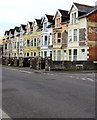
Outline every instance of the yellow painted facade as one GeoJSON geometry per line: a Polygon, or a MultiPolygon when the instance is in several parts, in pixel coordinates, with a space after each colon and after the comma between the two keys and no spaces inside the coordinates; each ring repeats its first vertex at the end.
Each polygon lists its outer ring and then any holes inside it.
{"type": "Polygon", "coordinates": [[[24,36],[24,41],[25,41],[25,47],[24,47],[24,50],[23,53],[24,53],[24,57],[38,57],[40,53],[40,49],[39,49],[40,34],[41,34],[41,30],[38,30],[39,27],[37,25],[35,29],[36,29],[36,31],[32,31],[33,32],[27,35],[24,36]],[[29,45],[27,45],[29,43],[29,45]],[[38,30],[38,31],[37,31],[38,30]],[[29,42],[28,41],[29,41],[29,42]]]}

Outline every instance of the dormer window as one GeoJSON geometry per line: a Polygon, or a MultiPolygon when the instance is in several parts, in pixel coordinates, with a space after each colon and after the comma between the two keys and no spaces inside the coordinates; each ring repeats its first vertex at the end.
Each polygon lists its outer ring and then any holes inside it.
{"type": "Polygon", "coordinates": [[[60,27],[60,18],[59,18],[57,19],[56,20],[56,27],[60,27]]]}
{"type": "Polygon", "coordinates": [[[47,22],[45,22],[44,25],[44,31],[45,31],[47,26],[47,22]]]}
{"type": "Polygon", "coordinates": [[[77,19],[77,15],[76,12],[74,13],[72,13],[71,23],[74,24],[78,23],[77,22],[76,17],[77,19]]]}
{"type": "Polygon", "coordinates": [[[34,24],[33,29],[34,34],[36,31],[36,26],[34,24]]]}
{"type": "Polygon", "coordinates": [[[74,14],[74,25],[76,22],[76,11],[74,14]]]}

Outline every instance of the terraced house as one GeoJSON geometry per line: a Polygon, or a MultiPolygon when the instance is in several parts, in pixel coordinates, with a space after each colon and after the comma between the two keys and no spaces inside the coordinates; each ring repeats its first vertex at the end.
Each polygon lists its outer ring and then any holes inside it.
{"type": "Polygon", "coordinates": [[[71,61],[84,61],[91,60],[87,58],[89,58],[89,53],[90,55],[89,49],[90,49],[88,45],[88,31],[89,27],[88,29],[89,19],[88,20],[86,16],[92,14],[92,12],[95,8],[94,6],[82,5],[83,4],[73,3],[73,4],[69,12],[70,16],[70,23],[68,25],[68,50],[67,52],[68,56],[68,60],[71,61]]]}
{"type": "Polygon", "coordinates": [[[10,41],[12,41],[12,57],[16,57],[19,58],[20,57],[19,48],[20,34],[20,27],[15,27],[14,30],[14,39],[10,41]]]}
{"type": "Polygon", "coordinates": [[[8,57],[7,51],[9,39],[9,31],[5,31],[5,35],[4,33],[5,38],[3,40],[3,55],[4,57],[8,57]]]}
{"type": "Polygon", "coordinates": [[[41,38],[40,51],[40,55],[42,58],[51,57],[52,59],[52,31],[53,33],[52,25],[54,21],[53,18],[55,16],[51,15],[47,15],[47,14],[43,17],[42,21],[43,29],[42,27],[41,38]]]}
{"type": "Polygon", "coordinates": [[[64,69],[76,69],[76,66],[86,69],[88,69],[88,66],[91,65],[91,69],[95,69],[92,67],[96,62],[97,64],[97,53],[96,55],[97,47],[97,6],[90,6],[77,3],[73,3],[70,10],[69,11],[65,10],[58,9],[55,15],[49,15],[45,14],[41,19],[36,19],[32,22],[28,22],[27,25],[25,25],[21,24],[20,27],[16,27],[13,29],[8,30],[10,31],[5,31],[3,42],[3,58],[4,56],[6,60],[8,65],[10,58],[17,58],[15,59],[16,63],[17,63],[16,59],[21,61],[20,62],[21,66],[23,66],[24,59],[19,60],[21,59],[19,58],[28,58],[25,60],[30,59],[32,66],[34,65],[33,60],[36,60],[37,64],[37,68],[41,69],[46,67],[52,67],[52,69],[56,69],[55,65],[56,67],[57,65],[57,69],[61,68],[64,69]],[[38,58],[36,59],[31,59],[29,58],[38,58]],[[51,59],[43,59],[45,58],[51,58],[51,59]],[[50,60],[49,64],[48,62],[50,60]],[[39,58],[44,58],[42,59],[39,58]],[[43,61],[43,66],[42,64],[43,61]]]}
{"type": "Polygon", "coordinates": [[[24,36],[26,33],[26,25],[22,24],[21,23],[20,29],[20,33],[19,46],[19,55],[20,57],[24,57],[24,36]]]}
{"type": "Polygon", "coordinates": [[[32,39],[33,27],[33,23],[32,22],[28,22],[26,26],[26,33],[23,38],[24,38],[24,57],[30,57],[31,55],[31,51],[32,43],[32,39]]]}
{"type": "Polygon", "coordinates": [[[31,44],[31,49],[30,53],[32,57],[39,57],[40,55],[40,39],[42,28],[41,19],[35,19],[35,21],[33,23],[33,32],[31,36],[32,39],[31,44]]]}
{"type": "Polygon", "coordinates": [[[52,60],[55,61],[62,61],[67,59],[67,57],[65,53],[66,53],[67,47],[68,32],[68,28],[69,16],[68,11],[64,10],[58,9],[54,17],[55,23],[53,30],[53,49],[52,60]]]}

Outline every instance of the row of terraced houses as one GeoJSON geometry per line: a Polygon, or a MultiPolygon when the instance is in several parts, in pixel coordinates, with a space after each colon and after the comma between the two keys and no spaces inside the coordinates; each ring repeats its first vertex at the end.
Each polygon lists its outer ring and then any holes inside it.
{"type": "MultiPolygon", "coordinates": [[[[3,57],[8,58],[12,58],[16,57],[17,59],[22,58],[46,58],[50,58],[52,62],[71,61],[71,62],[76,61],[93,61],[91,62],[96,63],[97,59],[97,53],[96,55],[97,47],[97,7],[95,6],[90,6],[77,3],[73,3],[70,10],[69,11],[60,9],[57,10],[54,16],[45,14],[41,19],[36,19],[32,22],[28,22],[27,25],[21,24],[18,28],[17,26],[13,29],[8,30],[10,31],[5,31],[3,42],[3,57]]],[[[57,63],[57,67],[58,65],[60,63],[57,63]]],[[[82,62],[81,63],[82,66],[82,62]]]]}

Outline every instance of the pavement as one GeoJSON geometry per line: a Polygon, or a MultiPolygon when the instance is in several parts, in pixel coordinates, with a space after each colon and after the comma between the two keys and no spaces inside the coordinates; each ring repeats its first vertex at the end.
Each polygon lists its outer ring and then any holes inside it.
{"type": "Polygon", "coordinates": [[[58,71],[53,70],[47,71],[44,69],[39,70],[33,69],[29,67],[21,67],[7,66],[3,65],[3,68],[5,66],[7,68],[11,68],[15,69],[22,70],[30,71],[38,73],[45,72],[46,73],[50,72],[61,73],[97,73],[97,70],[82,70],[68,71],[64,71],[58,70],[60,71],[56,70],[58,71]]]}
{"type": "Polygon", "coordinates": [[[38,70],[34,70],[27,68],[22,68],[6,66],[3,66],[2,73],[2,78],[3,76],[2,83],[2,91],[3,89],[2,96],[2,101],[3,99],[2,106],[2,110],[11,118],[94,118],[95,116],[95,94],[96,82],[95,73],[93,72],[86,72],[88,73],[69,71],[71,72],[65,71],[67,72],[59,71],[50,71],[38,70]]]}

